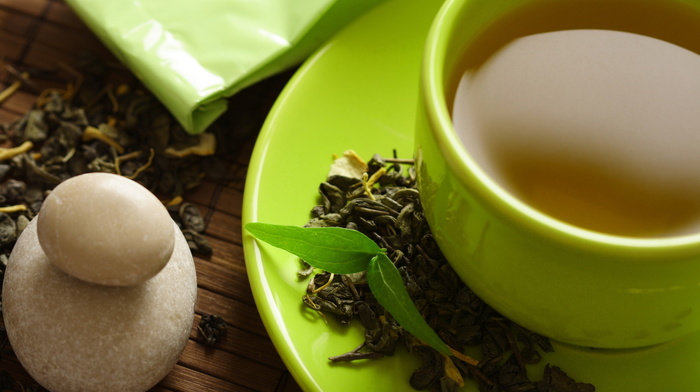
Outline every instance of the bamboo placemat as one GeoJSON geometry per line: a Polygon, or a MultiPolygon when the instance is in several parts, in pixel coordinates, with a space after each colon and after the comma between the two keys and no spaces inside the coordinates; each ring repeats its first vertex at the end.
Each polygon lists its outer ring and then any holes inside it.
{"type": "MultiPolygon", "coordinates": [[[[212,245],[214,254],[205,258],[195,256],[198,281],[198,297],[195,320],[186,348],[174,370],[151,391],[300,391],[299,387],[290,375],[269,339],[255,306],[245,269],[241,236],[241,217],[243,189],[249,158],[264,115],[289,75],[285,74],[254,86],[234,97],[233,108],[224,120],[231,124],[231,139],[223,141],[228,153],[226,173],[222,178],[205,180],[199,187],[187,193],[184,199],[198,205],[206,221],[205,235],[212,245]],[[212,347],[206,346],[197,328],[200,318],[208,313],[222,316],[228,324],[227,333],[212,347]]],[[[114,65],[114,79],[131,77],[83,24],[67,5],[59,0],[0,0],[0,57],[5,63],[24,68],[62,72],[62,65],[74,63],[77,56],[86,51],[96,54],[104,61],[114,65]]],[[[56,87],[59,81],[37,80],[35,90],[24,86],[0,104],[0,122],[5,123],[14,120],[31,108],[39,91],[47,87],[56,87]]],[[[0,349],[0,373],[8,375],[14,380],[12,387],[3,390],[21,391],[36,384],[21,366],[8,346],[0,349]]],[[[6,88],[17,78],[0,67],[0,91],[6,88]]]]}

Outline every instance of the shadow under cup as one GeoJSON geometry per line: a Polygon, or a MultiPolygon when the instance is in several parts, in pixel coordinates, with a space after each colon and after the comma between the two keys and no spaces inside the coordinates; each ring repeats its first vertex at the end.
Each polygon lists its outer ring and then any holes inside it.
{"type": "Polygon", "coordinates": [[[659,237],[639,237],[612,235],[581,228],[541,213],[507,191],[485,172],[465,149],[452,124],[451,109],[459,81],[466,67],[482,62],[499,47],[516,38],[540,32],[573,29],[599,29],[618,30],[653,36],[700,54],[700,21],[700,1],[604,0],[448,0],[434,20],[425,48],[415,143],[415,153],[419,189],[428,222],[441,249],[459,276],[486,302],[505,316],[533,331],[569,344],[602,348],[635,348],[666,342],[700,330],[700,234],[659,237]],[[470,57],[464,54],[478,52],[482,55],[470,57]],[[469,50],[480,45],[484,47],[479,51],[469,50]]]}

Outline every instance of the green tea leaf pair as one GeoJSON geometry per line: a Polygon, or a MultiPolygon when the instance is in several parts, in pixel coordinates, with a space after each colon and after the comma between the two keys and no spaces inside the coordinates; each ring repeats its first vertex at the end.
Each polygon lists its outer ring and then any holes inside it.
{"type": "Polygon", "coordinates": [[[249,223],[245,227],[248,232],[260,240],[298,256],[312,266],[336,274],[347,274],[365,271],[368,284],[377,301],[391,314],[401,326],[417,338],[430,345],[441,353],[449,356],[451,353],[449,348],[426,322],[413,303],[394,264],[377,244],[359,231],[335,227],[321,228],[307,228],[259,223],[249,223]]]}

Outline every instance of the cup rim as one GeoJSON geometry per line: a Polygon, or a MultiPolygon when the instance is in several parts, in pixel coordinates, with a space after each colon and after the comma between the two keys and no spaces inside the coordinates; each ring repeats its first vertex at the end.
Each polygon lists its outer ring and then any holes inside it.
{"type": "Polygon", "coordinates": [[[456,133],[445,97],[446,93],[443,83],[445,79],[444,64],[441,60],[447,55],[451,31],[455,30],[461,9],[473,0],[446,0],[434,19],[425,42],[420,82],[424,103],[421,109],[426,112],[432,134],[448,166],[462,183],[469,183],[471,195],[482,200],[488,199],[493,212],[536,234],[570,246],[585,248],[587,252],[599,250],[611,254],[617,253],[628,258],[633,251],[636,258],[653,260],[662,255],[672,258],[684,258],[700,255],[700,232],[666,237],[636,237],[610,234],[580,227],[560,220],[543,213],[528,205],[511,194],[487,175],[469,154],[456,133]]]}

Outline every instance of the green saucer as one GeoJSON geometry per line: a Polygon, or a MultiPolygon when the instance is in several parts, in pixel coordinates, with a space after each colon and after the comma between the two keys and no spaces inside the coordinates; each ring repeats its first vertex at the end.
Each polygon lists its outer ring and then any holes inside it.
{"type": "MultiPolygon", "coordinates": [[[[254,221],[302,226],[309,218],[309,211],[317,202],[316,190],[327,174],[333,156],[351,148],[367,159],[376,153],[389,157],[396,148],[399,157],[411,158],[413,153],[413,129],[418,97],[418,80],[423,44],[428,28],[441,2],[437,0],[399,0],[383,4],[359,19],[334,38],[301,68],[283,92],[269,116],[252,156],[245,190],[243,224],[254,221]]],[[[303,389],[309,391],[411,391],[407,378],[418,365],[417,359],[404,353],[374,361],[339,364],[331,364],[326,358],[350,351],[363,341],[360,326],[343,327],[331,321],[327,324],[314,312],[303,307],[301,301],[307,282],[295,279],[299,261],[285,252],[256,243],[251,236],[244,234],[244,249],[248,274],[255,299],[266,328],[285,363],[303,389]]],[[[545,362],[557,365],[577,380],[594,384],[599,392],[683,392],[700,390],[700,333],[678,341],[646,349],[619,351],[582,349],[554,343],[556,352],[545,355],[542,364],[532,368],[532,379],[540,379],[545,362]]],[[[476,386],[469,381],[463,391],[477,391],[476,386]]]]}

